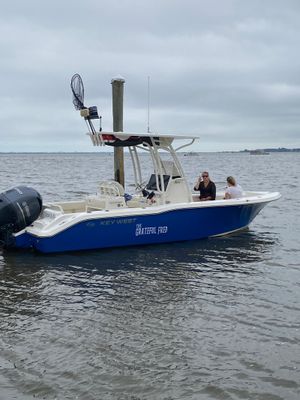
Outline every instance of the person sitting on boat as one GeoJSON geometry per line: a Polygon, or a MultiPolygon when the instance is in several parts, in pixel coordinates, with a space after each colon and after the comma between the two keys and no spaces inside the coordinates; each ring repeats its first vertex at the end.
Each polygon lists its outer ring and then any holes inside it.
{"type": "Polygon", "coordinates": [[[216,187],[214,182],[210,180],[209,173],[206,171],[204,171],[201,176],[202,177],[199,177],[197,182],[194,188],[195,191],[200,191],[200,201],[202,201],[215,200],[216,196],[216,187]]]}
{"type": "Polygon", "coordinates": [[[242,187],[238,184],[237,184],[235,179],[231,176],[230,176],[228,177],[227,178],[227,183],[228,185],[225,191],[225,195],[224,199],[229,199],[238,198],[242,197],[243,193],[243,191],[242,187]]]}
{"type": "Polygon", "coordinates": [[[155,196],[155,192],[153,191],[149,192],[148,190],[144,189],[143,188],[142,193],[143,197],[146,197],[148,202],[148,204],[152,204],[156,202],[155,196]]]}

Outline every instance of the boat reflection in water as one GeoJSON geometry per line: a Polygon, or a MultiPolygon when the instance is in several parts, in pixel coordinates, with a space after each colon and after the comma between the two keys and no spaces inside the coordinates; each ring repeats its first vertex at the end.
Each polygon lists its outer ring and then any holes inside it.
{"type": "Polygon", "coordinates": [[[7,273],[13,281],[26,285],[26,277],[30,278],[28,282],[29,286],[39,284],[44,272],[61,270],[62,272],[91,271],[95,274],[104,276],[115,271],[147,271],[151,274],[155,270],[171,271],[173,275],[175,270],[191,271],[195,269],[199,272],[229,271],[247,273],[247,265],[256,264],[264,260],[265,256],[278,241],[274,234],[262,233],[258,236],[247,229],[242,232],[223,237],[218,237],[205,240],[197,240],[172,244],[163,244],[159,246],[151,245],[140,247],[109,249],[104,250],[100,253],[96,251],[74,252],[57,255],[45,255],[37,257],[35,253],[21,250],[16,252],[4,252],[0,264],[4,279],[7,273]]]}

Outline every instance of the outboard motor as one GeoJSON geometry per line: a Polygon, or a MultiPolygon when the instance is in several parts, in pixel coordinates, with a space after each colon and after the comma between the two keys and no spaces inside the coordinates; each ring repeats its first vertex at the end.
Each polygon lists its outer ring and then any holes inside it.
{"type": "Polygon", "coordinates": [[[42,208],[42,197],[35,189],[24,186],[19,186],[6,191],[0,194],[0,241],[6,245],[9,245],[12,240],[12,233],[18,232],[33,223],[37,219],[41,212],[42,208]]]}

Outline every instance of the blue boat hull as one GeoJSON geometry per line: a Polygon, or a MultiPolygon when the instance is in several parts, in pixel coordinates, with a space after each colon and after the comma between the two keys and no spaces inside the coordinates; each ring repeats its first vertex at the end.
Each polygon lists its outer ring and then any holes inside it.
{"type": "Polygon", "coordinates": [[[44,253],[73,251],[93,249],[161,243],[200,239],[224,234],[241,229],[249,225],[266,203],[256,203],[243,205],[182,209],[163,212],[158,214],[125,216],[86,220],[76,224],[50,237],[36,237],[25,231],[15,236],[15,248],[33,248],[44,253]]]}

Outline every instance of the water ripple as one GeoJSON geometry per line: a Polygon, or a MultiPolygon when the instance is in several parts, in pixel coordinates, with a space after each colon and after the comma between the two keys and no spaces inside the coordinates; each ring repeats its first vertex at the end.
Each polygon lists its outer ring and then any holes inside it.
{"type": "MultiPolygon", "coordinates": [[[[270,155],[265,169],[266,157],[258,158],[252,169],[242,168],[252,161],[243,154],[203,154],[198,157],[181,157],[191,183],[200,164],[209,169],[220,187],[224,181],[224,164],[229,170],[238,172],[241,185],[254,190],[260,185],[269,190],[281,185],[278,167],[291,171],[288,185],[293,194],[286,193],[284,199],[270,205],[256,219],[248,231],[227,237],[192,242],[57,255],[40,255],[29,252],[0,252],[0,376],[1,394],[4,398],[41,399],[107,399],[120,400],[231,399],[292,400],[299,398],[300,280],[298,233],[299,203],[296,199],[299,192],[299,161],[289,155],[270,155]],[[256,168],[267,174],[254,174],[256,168]]],[[[95,192],[98,178],[88,173],[90,164],[99,165],[99,177],[113,161],[112,155],[47,155],[0,155],[1,181],[8,187],[18,184],[29,184],[41,191],[45,200],[66,199],[73,195],[77,198],[95,192]],[[52,170],[59,161],[60,168],[53,178],[52,170]]]]}

